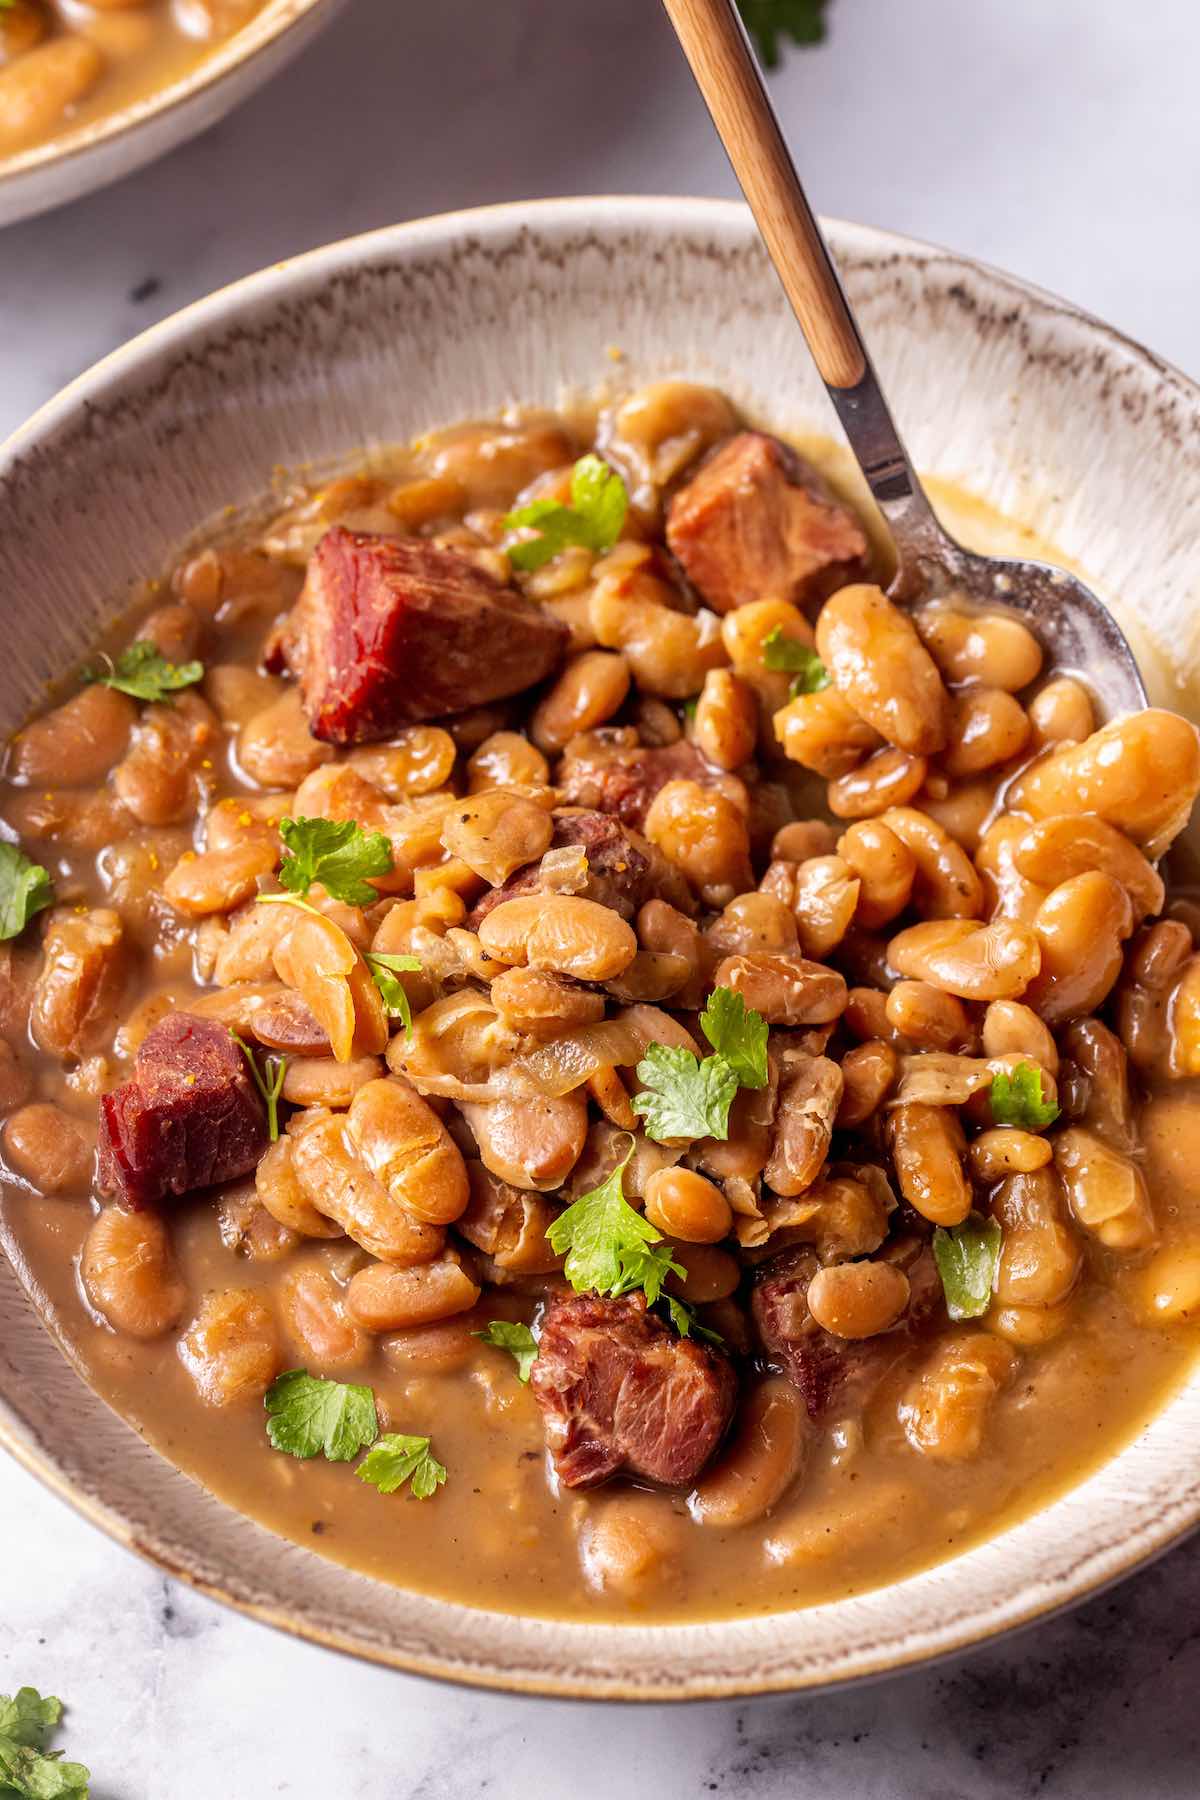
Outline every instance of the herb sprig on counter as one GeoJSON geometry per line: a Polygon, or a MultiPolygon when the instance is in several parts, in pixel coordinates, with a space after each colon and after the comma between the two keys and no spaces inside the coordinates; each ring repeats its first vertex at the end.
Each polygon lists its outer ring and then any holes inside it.
{"type": "Polygon", "coordinates": [[[651,1045],[637,1066],[637,1077],[642,1086],[632,1101],[633,1110],[643,1118],[646,1134],[656,1142],[727,1137],[730,1108],[740,1085],[759,1089],[767,1084],[767,1026],[761,1015],[746,1006],[741,995],[720,986],[712,991],[700,1018],[700,1027],[715,1053],[702,1059],[684,1046],[651,1045]]]}
{"type": "Polygon", "coordinates": [[[198,683],[204,676],[204,664],[196,660],[177,665],[166,659],[150,640],[136,640],[115,658],[103,657],[101,663],[84,668],[79,677],[86,684],[104,685],[139,700],[170,705],[173,693],[198,683]]]}
{"type": "Polygon", "coordinates": [[[63,1707],[58,1697],[41,1695],[36,1689],[25,1685],[12,1696],[0,1695],[0,1795],[17,1795],[23,1800],[88,1800],[90,1773],[81,1763],[63,1760],[63,1751],[45,1749],[48,1736],[60,1723],[63,1707]]]}
{"type": "Polygon", "coordinates": [[[37,913],[53,904],[55,897],[52,878],[47,870],[27,857],[16,845],[0,841],[0,941],[7,941],[17,936],[37,913]]]}
{"type": "Polygon", "coordinates": [[[620,476],[597,456],[589,453],[576,462],[572,473],[569,504],[547,498],[537,499],[505,516],[503,524],[507,531],[531,529],[539,533],[536,537],[520,538],[506,547],[510,561],[518,570],[534,571],[567,547],[579,545],[600,555],[613,547],[625,522],[628,502],[625,486],[620,476]]]}
{"type": "Polygon", "coordinates": [[[778,67],[781,60],[780,39],[789,39],[799,45],[811,45],[823,41],[826,31],[824,13],[827,0],[738,0],[739,9],[758,55],[766,68],[772,70],[778,67]]]}

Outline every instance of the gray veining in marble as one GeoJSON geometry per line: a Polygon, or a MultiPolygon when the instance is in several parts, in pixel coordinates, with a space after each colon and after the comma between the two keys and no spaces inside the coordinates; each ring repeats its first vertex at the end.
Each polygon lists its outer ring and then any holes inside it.
{"type": "MultiPolygon", "coordinates": [[[[93,1766],[96,1800],[560,1800],[704,1800],[1033,1800],[1189,1800],[1200,1791],[1200,1545],[1189,1546],[1079,1611],[962,1662],[831,1697],[674,1709],[614,1710],[455,1692],[336,1658],[227,1613],[117,1551],[13,1465],[0,1459],[0,1690],[29,1680],[71,1701],[67,1749],[93,1766]]],[[[240,113],[161,163],[102,194],[0,236],[0,430],[7,430],[97,356],[191,298],[277,257],[396,218],[525,195],[596,191],[732,192],[732,182],[652,0],[356,0],[328,36],[240,113]]],[[[1168,0],[832,0],[832,43],[791,59],[775,88],[812,192],[823,209],[949,243],[1068,295],[1192,371],[1200,370],[1200,118],[1195,101],[1200,11],[1168,0]]]]}

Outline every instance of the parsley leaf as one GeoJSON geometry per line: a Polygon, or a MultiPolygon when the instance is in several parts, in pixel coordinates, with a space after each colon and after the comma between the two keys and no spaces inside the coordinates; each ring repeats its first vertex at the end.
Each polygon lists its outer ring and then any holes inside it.
{"type": "Polygon", "coordinates": [[[780,61],[779,39],[787,36],[800,46],[822,42],[825,34],[824,8],[828,0],[737,0],[747,30],[754,42],[758,54],[767,69],[776,69],[780,61]]]}
{"type": "Polygon", "coordinates": [[[267,1431],[272,1446],[302,1460],[322,1453],[331,1461],[349,1461],[363,1448],[374,1443],[378,1435],[378,1421],[372,1388],[315,1378],[302,1369],[294,1369],[281,1374],[267,1391],[263,1401],[269,1415],[267,1431]]]}
{"type": "Polygon", "coordinates": [[[979,1317],[986,1312],[990,1303],[1002,1247],[1002,1230],[997,1220],[973,1214],[951,1230],[938,1226],[933,1233],[933,1254],[944,1291],[950,1318],[957,1320],[979,1317]]]}
{"type": "Polygon", "coordinates": [[[729,988],[717,986],[713,989],[699,1020],[701,1030],[714,1050],[731,1068],[740,1086],[758,1089],[765,1087],[768,1081],[767,1051],[768,1025],[757,1011],[747,1008],[742,995],[729,988]]]}
{"type": "Polygon", "coordinates": [[[281,819],[279,831],[288,853],[284,856],[278,872],[281,885],[292,894],[307,894],[314,881],[322,884],[331,898],[356,906],[369,906],[380,897],[365,877],[386,875],[393,869],[392,844],[382,832],[367,831],[352,820],[337,821],[299,817],[281,819]]]}
{"type": "Polygon", "coordinates": [[[0,841],[0,942],[17,936],[36,913],[53,904],[54,894],[52,878],[44,867],[33,862],[16,845],[0,841]]]}
{"type": "Polygon", "coordinates": [[[487,1344],[508,1352],[516,1361],[518,1379],[525,1384],[529,1381],[532,1365],[538,1354],[538,1344],[528,1324],[493,1319],[484,1330],[472,1334],[487,1344]]]}
{"type": "Polygon", "coordinates": [[[269,1136],[271,1142],[276,1142],[279,1137],[278,1103],[281,1093],[288,1060],[285,1056],[271,1054],[264,1056],[261,1070],[253,1050],[237,1033],[230,1029],[230,1035],[242,1051],[255,1084],[266,1105],[269,1136]]]}
{"type": "Polygon", "coordinates": [[[714,1345],[723,1346],[725,1341],[721,1334],[699,1323],[695,1311],[688,1303],[673,1296],[664,1294],[663,1300],[672,1323],[680,1336],[685,1337],[694,1335],[714,1345]]]}
{"type": "Polygon", "coordinates": [[[34,1688],[24,1686],[13,1696],[0,1695],[0,1794],[15,1794],[25,1800],[88,1800],[90,1772],[81,1764],[62,1760],[62,1752],[44,1750],[46,1736],[60,1721],[63,1706],[56,1697],[42,1697],[34,1688]]]}
{"type": "Polygon", "coordinates": [[[667,1273],[685,1273],[671,1259],[669,1247],[661,1242],[661,1234],[623,1198],[623,1176],[633,1150],[603,1182],[567,1207],[549,1227],[546,1235],[553,1251],[566,1256],[564,1272],[575,1291],[617,1296],[642,1288],[651,1304],[658,1298],[667,1273]]]}
{"type": "Polygon", "coordinates": [[[656,1142],[706,1137],[727,1138],[729,1110],[738,1088],[738,1077],[722,1054],[700,1059],[687,1048],[652,1044],[635,1070],[643,1089],[632,1099],[632,1109],[644,1119],[646,1134],[656,1142]]]}
{"type": "Polygon", "coordinates": [[[373,980],[380,993],[389,1015],[400,1019],[406,1036],[411,1032],[412,1024],[411,1004],[404,987],[396,978],[396,972],[418,972],[422,966],[419,958],[410,954],[365,952],[365,960],[373,980]]]}
{"type": "Polygon", "coordinates": [[[81,671],[80,678],[85,684],[96,683],[102,684],[140,700],[171,704],[170,694],[199,682],[204,676],[204,664],[198,660],[176,665],[165,658],[150,640],[140,639],[128,646],[115,660],[105,657],[100,665],[87,667],[81,671]]]}
{"type": "Polygon", "coordinates": [[[625,520],[628,501],[623,479],[598,456],[589,453],[577,461],[572,472],[570,505],[546,498],[538,499],[506,515],[502,522],[506,530],[535,529],[539,536],[519,540],[507,548],[511,564],[524,571],[536,570],[569,545],[581,545],[599,554],[609,550],[618,539],[625,520]]]}
{"type": "Polygon", "coordinates": [[[432,1456],[429,1436],[387,1434],[378,1440],[355,1471],[358,1478],[376,1487],[382,1494],[392,1494],[407,1481],[410,1485],[410,1496],[420,1500],[430,1498],[447,1479],[446,1468],[432,1456]]]}
{"type": "Polygon", "coordinates": [[[771,670],[786,672],[793,675],[790,691],[792,699],[802,694],[820,691],[830,685],[830,676],[817,652],[808,645],[783,635],[781,627],[777,625],[763,638],[761,647],[764,665],[771,670]]]}
{"type": "Polygon", "coordinates": [[[1031,1062],[1017,1065],[1011,1075],[1001,1070],[993,1078],[988,1092],[993,1119],[997,1125],[1007,1125],[1035,1131],[1050,1125],[1059,1115],[1060,1109],[1056,1103],[1042,1097],[1041,1070],[1031,1062]]]}

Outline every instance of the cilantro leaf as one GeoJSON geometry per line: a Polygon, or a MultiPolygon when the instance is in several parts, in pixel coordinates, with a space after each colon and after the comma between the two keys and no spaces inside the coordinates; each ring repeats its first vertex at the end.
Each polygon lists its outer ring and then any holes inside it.
{"type": "Polygon", "coordinates": [[[0,1695],[0,1794],[15,1794],[25,1800],[88,1800],[90,1773],[82,1764],[62,1760],[62,1752],[44,1750],[46,1736],[60,1721],[63,1706],[56,1697],[43,1697],[32,1687],[22,1687],[13,1697],[0,1695]]]}
{"type": "Polygon", "coordinates": [[[378,1421],[372,1388],[311,1377],[305,1370],[294,1369],[281,1374],[267,1391],[263,1401],[269,1417],[266,1431],[274,1448],[303,1460],[322,1453],[331,1461],[349,1461],[363,1448],[374,1443],[378,1435],[378,1421]]]}
{"type": "Polygon", "coordinates": [[[138,639],[113,659],[106,656],[100,664],[82,669],[79,678],[86,684],[99,683],[143,701],[171,704],[170,694],[199,682],[204,676],[204,664],[197,660],[177,665],[167,660],[149,639],[138,639]]]}
{"type": "Polygon", "coordinates": [[[284,856],[278,872],[281,885],[292,894],[307,894],[314,882],[320,882],[331,898],[356,906],[369,906],[380,897],[365,877],[386,875],[393,869],[392,844],[382,832],[368,831],[352,820],[337,821],[299,817],[281,819],[279,830],[288,854],[284,856]]]}
{"type": "Polygon", "coordinates": [[[599,554],[609,550],[618,539],[625,520],[628,502],[623,479],[598,456],[589,453],[575,463],[571,483],[571,500],[569,506],[548,498],[538,499],[506,515],[502,522],[506,530],[535,529],[539,536],[519,540],[508,547],[509,560],[520,570],[534,571],[570,545],[581,545],[599,554]]]}
{"type": "Polygon", "coordinates": [[[396,953],[380,953],[371,951],[364,954],[368,968],[390,1016],[400,1018],[405,1036],[411,1032],[412,1024],[411,1004],[404,987],[396,978],[396,972],[418,972],[422,966],[420,959],[413,955],[396,953]]]}
{"type": "Polygon", "coordinates": [[[429,1436],[387,1434],[378,1440],[355,1471],[358,1478],[376,1487],[382,1494],[392,1494],[407,1481],[410,1485],[410,1496],[421,1501],[430,1497],[448,1479],[445,1467],[432,1456],[429,1436]]]}
{"type": "Polygon", "coordinates": [[[717,986],[712,991],[699,1020],[702,1032],[714,1050],[731,1068],[740,1086],[758,1089],[765,1087],[768,1081],[767,1051],[768,1025],[757,1011],[747,1008],[742,995],[729,988],[717,986]]]}
{"type": "Polygon", "coordinates": [[[1011,1075],[1001,1070],[993,1077],[989,1090],[989,1098],[993,1119],[997,1125],[1015,1126],[1028,1130],[1037,1131],[1051,1124],[1059,1115],[1060,1109],[1056,1103],[1043,1098],[1040,1069],[1031,1062],[1017,1065],[1011,1075]]]}
{"type": "Polygon", "coordinates": [[[793,675],[790,691],[792,699],[802,694],[820,691],[830,685],[830,677],[818,653],[808,645],[783,635],[781,627],[777,625],[763,638],[761,647],[764,665],[771,670],[786,672],[793,675]]]}
{"type": "Polygon", "coordinates": [[[643,1118],[647,1135],[657,1142],[705,1137],[727,1138],[729,1110],[738,1088],[738,1077],[722,1054],[700,1059],[687,1048],[652,1044],[635,1070],[643,1088],[632,1100],[633,1110],[643,1118]]]}
{"type": "Polygon", "coordinates": [[[617,1296],[642,1287],[651,1303],[657,1298],[667,1273],[684,1273],[671,1259],[668,1245],[652,1253],[648,1247],[661,1244],[661,1234],[623,1198],[623,1176],[633,1149],[599,1186],[579,1198],[553,1221],[546,1234],[552,1250],[566,1256],[564,1272],[575,1291],[617,1296]]]}
{"type": "Polygon", "coordinates": [[[54,903],[53,879],[44,867],[33,862],[16,845],[0,841],[0,942],[17,936],[36,913],[54,903]]]}
{"type": "Polygon", "coordinates": [[[279,1137],[278,1103],[281,1093],[288,1060],[286,1056],[271,1054],[264,1056],[261,1070],[253,1050],[239,1035],[230,1028],[230,1035],[242,1051],[255,1084],[266,1105],[269,1136],[271,1142],[276,1142],[279,1137]]]}
{"type": "Polygon", "coordinates": [[[538,1344],[528,1324],[493,1319],[484,1330],[472,1334],[487,1344],[508,1352],[516,1361],[518,1379],[525,1384],[529,1381],[532,1365],[538,1354],[538,1344]]]}
{"type": "Polygon", "coordinates": [[[938,1226],[933,1233],[933,1254],[944,1291],[950,1318],[957,1320],[979,1317],[988,1310],[1002,1247],[1002,1230],[997,1220],[973,1214],[951,1230],[938,1226]]]}
{"type": "Polygon", "coordinates": [[[772,70],[779,66],[780,59],[779,41],[781,37],[791,38],[798,46],[820,43],[825,35],[824,9],[828,0],[737,0],[747,30],[765,67],[772,70]]]}

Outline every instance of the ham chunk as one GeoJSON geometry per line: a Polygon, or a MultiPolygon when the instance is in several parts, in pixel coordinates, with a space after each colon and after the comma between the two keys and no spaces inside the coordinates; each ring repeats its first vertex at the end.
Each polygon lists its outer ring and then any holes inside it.
{"type": "Polygon", "coordinates": [[[790,1248],[763,1264],[751,1297],[751,1313],[767,1358],[781,1367],[800,1392],[814,1421],[835,1412],[852,1413],[865,1405],[896,1361],[910,1347],[911,1335],[941,1305],[942,1289],[931,1252],[924,1248],[907,1271],[911,1289],[908,1309],[893,1329],[859,1341],[838,1337],[816,1325],[807,1304],[807,1289],[820,1264],[811,1250],[790,1248]]]}
{"type": "Polygon", "coordinates": [[[558,786],[565,802],[576,807],[611,814],[640,833],[653,799],[668,782],[683,779],[728,790],[735,780],[709,764],[691,744],[683,741],[665,747],[653,748],[608,741],[601,731],[582,735],[569,743],[557,771],[558,786]]]}
{"type": "Polygon", "coordinates": [[[532,1390],[542,1411],[547,1440],[559,1478],[567,1488],[591,1487],[620,1471],[675,1488],[692,1484],[724,1436],[734,1408],[737,1386],[732,1366],[722,1354],[692,1339],[681,1338],[647,1310],[641,1294],[612,1300],[590,1295],[553,1298],[548,1306],[531,1375],[532,1390]]]}
{"type": "MultiPolygon", "coordinates": [[[[569,809],[554,813],[552,848],[581,847],[587,858],[587,883],[578,890],[583,897],[613,908],[623,919],[632,920],[640,904],[656,892],[652,874],[655,852],[644,839],[639,841],[616,817],[591,809],[569,809]]],[[[534,862],[516,871],[504,884],[489,889],[476,904],[467,922],[474,931],[492,909],[512,898],[538,891],[541,886],[540,865],[534,862]]]]}
{"type": "Polygon", "coordinates": [[[240,1178],[254,1170],[268,1143],[264,1105],[252,1081],[242,1052],[224,1025],[183,1012],[173,1012],[149,1033],[138,1051],[133,1078],[100,1100],[99,1186],[125,1206],[135,1210],[152,1205],[166,1197],[240,1178]]]}
{"type": "Polygon", "coordinates": [[[336,526],[323,536],[310,558],[304,592],[281,642],[282,652],[300,678],[303,703],[313,737],[336,744],[357,744],[386,739],[402,727],[476,707],[517,693],[543,680],[560,661],[568,636],[566,626],[513,589],[498,582],[463,555],[422,540],[351,531],[336,526]]]}
{"type": "Polygon", "coordinates": [[[858,519],[837,500],[815,469],[779,440],[757,432],[742,432],[726,441],[702,463],[694,477],[673,496],[665,528],[668,544],[692,584],[711,608],[721,614],[754,600],[783,599],[802,605],[821,601],[842,586],[862,579],[868,567],[869,545],[858,519]]]}

